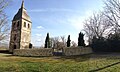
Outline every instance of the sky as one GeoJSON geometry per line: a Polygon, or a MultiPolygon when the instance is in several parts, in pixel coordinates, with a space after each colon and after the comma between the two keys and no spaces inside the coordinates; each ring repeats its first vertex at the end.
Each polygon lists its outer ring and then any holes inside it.
{"type": "MultiPolygon", "coordinates": [[[[83,23],[85,19],[89,18],[92,14],[100,11],[104,7],[104,3],[103,0],[25,0],[24,3],[26,9],[28,14],[30,17],[32,21],[32,27],[31,34],[32,32],[31,39],[31,43],[35,46],[40,46],[44,45],[44,41],[46,37],[47,33],[49,33],[51,38],[52,37],[65,36],[66,40],[69,34],[71,37],[71,41],[75,41],[77,43],[78,38],[78,34],[83,28],[83,23]]],[[[11,22],[14,16],[17,12],[21,6],[22,0],[12,0],[12,1],[6,9],[5,11],[8,16],[10,26],[13,23],[11,22]]]]}

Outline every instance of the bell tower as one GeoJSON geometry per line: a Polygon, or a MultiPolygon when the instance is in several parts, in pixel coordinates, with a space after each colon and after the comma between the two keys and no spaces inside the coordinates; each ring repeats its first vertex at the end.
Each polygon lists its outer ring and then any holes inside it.
{"type": "Polygon", "coordinates": [[[31,40],[31,27],[32,23],[30,17],[28,15],[26,10],[24,6],[24,0],[22,2],[22,3],[21,7],[18,11],[14,17],[12,21],[11,33],[9,47],[9,52],[13,52],[14,49],[22,49],[29,48],[29,47],[31,40]]]}

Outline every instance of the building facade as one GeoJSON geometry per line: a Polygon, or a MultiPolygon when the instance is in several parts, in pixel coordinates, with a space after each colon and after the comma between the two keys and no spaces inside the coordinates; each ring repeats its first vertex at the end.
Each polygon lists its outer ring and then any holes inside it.
{"type": "Polygon", "coordinates": [[[30,17],[28,15],[26,10],[24,6],[24,1],[22,1],[22,3],[21,7],[18,11],[16,15],[14,17],[12,21],[11,33],[9,47],[9,52],[13,52],[14,49],[22,49],[29,48],[31,40],[31,27],[32,23],[30,17]]]}

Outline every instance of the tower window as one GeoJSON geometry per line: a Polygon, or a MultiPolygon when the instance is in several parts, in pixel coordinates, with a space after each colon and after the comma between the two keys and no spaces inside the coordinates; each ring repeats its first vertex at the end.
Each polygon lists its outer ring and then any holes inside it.
{"type": "Polygon", "coordinates": [[[24,22],[24,27],[26,27],[26,22],[24,22]]]}
{"type": "Polygon", "coordinates": [[[16,23],[14,21],[13,26],[14,28],[16,23]]]}
{"type": "Polygon", "coordinates": [[[28,24],[28,28],[30,28],[30,24],[28,24]]]}
{"type": "Polygon", "coordinates": [[[20,23],[19,20],[17,23],[17,27],[19,27],[20,23]]]}
{"type": "Polygon", "coordinates": [[[16,33],[14,36],[14,42],[16,39],[16,33]]]}
{"type": "Polygon", "coordinates": [[[16,49],[16,45],[15,44],[13,48],[16,49]]]}

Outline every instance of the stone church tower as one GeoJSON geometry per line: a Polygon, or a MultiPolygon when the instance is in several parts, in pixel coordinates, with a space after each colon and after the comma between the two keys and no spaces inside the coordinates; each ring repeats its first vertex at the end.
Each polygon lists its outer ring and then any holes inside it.
{"type": "Polygon", "coordinates": [[[24,1],[22,1],[22,3],[21,7],[18,11],[16,15],[14,17],[12,21],[11,35],[10,39],[9,48],[9,52],[13,52],[14,49],[22,49],[29,48],[31,40],[31,25],[32,23],[30,18],[27,13],[25,8],[24,7],[24,1]]]}

